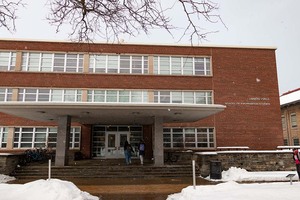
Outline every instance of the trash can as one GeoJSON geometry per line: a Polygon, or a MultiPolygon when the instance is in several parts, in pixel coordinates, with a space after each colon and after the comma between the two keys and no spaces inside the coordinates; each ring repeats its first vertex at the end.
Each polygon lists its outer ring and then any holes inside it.
{"type": "Polygon", "coordinates": [[[210,161],[210,179],[222,179],[222,172],[221,161],[210,161]]]}

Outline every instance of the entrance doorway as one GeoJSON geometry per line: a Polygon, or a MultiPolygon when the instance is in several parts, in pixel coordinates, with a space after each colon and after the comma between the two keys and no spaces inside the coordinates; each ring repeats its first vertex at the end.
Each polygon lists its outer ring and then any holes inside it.
{"type": "Polygon", "coordinates": [[[129,141],[129,136],[130,136],[129,132],[107,132],[106,137],[106,151],[107,149],[106,156],[108,158],[123,158],[124,156],[124,145],[126,140],[129,141]]]}
{"type": "Polygon", "coordinates": [[[108,125],[110,126],[102,125],[94,125],[92,129],[92,158],[124,158],[124,149],[123,147],[126,140],[130,143],[135,151],[132,155],[132,157],[137,157],[137,153],[136,148],[137,150],[139,142],[143,137],[143,127],[136,125],[108,125]]]}

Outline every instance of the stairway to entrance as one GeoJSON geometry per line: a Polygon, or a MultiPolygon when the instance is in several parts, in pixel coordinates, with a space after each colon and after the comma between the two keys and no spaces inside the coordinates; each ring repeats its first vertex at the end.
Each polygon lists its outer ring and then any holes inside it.
{"type": "MultiPolygon", "coordinates": [[[[126,165],[123,159],[116,159],[114,160],[87,160],[73,161],[67,166],[62,167],[52,166],[51,169],[51,178],[65,179],[76,178],[145,178],[166,177],[170,178],[185,177],[192,177],[192,166],[184,164],[175,164],[160,166],[155,166],[151,163],[145,163],[145,165],[140,165],[137,160],[133,160],[131,165],[126,165]]],[[[26,166],[22,166],[17,168],[12,175],[18,179],[48,179],[48,172],[49,168],[47,163],[31,163],[26,166]]]]}

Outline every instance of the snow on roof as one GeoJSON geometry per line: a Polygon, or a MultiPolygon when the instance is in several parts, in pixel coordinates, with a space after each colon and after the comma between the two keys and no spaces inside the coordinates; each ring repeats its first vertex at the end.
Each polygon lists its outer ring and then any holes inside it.
{"type": "Polygon", "coordinates": [[[296,89],[292,91],[290,91],[281,95],[280,98],[280,104],[281,106],[284,105],[292,103],[300,102],[300,88],[296,89]]]}

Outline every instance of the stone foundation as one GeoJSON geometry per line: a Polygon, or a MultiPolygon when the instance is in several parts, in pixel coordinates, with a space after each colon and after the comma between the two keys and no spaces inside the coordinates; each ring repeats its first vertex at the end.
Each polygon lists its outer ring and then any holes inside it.
{"type": "Polygon", "coordinates": [[[17,166],[19,162],[19,158],[20,156],[19,154],[1,153],[0,156],[0,174],[10,175],[15,169],[17,166]]]}
{"type": "Polygon", "coordinates": [[[202,152],[194,153],[194,158],[199,168],[201,176],[205,177],[210,175],[210,161],[220,161],[221,163],[222,170],[227,170],[231,167],[236,167],[245,169],[248,171],[291,171],[295,170],[295,166],[294,162],[292,158],[292,151],[285,150],[279,151],[226,151],[206,152],[202,152]]]}

